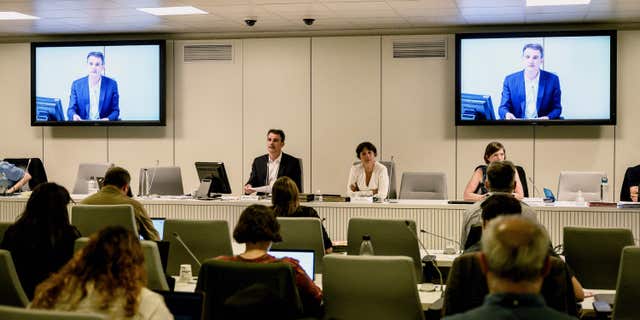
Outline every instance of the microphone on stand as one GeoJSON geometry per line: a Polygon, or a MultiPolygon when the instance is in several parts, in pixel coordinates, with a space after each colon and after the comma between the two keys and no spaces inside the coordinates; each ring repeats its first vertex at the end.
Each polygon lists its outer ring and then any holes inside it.
{"type": "Polygon", "coordinates": [[[406,220],[405,219],[405,223],[406,225],[408,230],[416,240],[421,247],[427,254],[422,259],[423,262],[427,263],[431,263],[436,270],[438,274],[440,283],[440,290],[442,293],[444,283],[442,274],[436,262],[436,256],[432,255],[429,255],[428,251],[426,247],[423,243],[412,230],[410,221],[406,220]]]}
{"type": "Polygon", "coordinates": [[[201,263],[199,260],[190,249],[184,242],[181,238],[179,234],[177,232],[173,232],[173,235],[174,237],[188,253],[195,261],[198,265],[200,267],[201,267],[201,263]]]}
{"type": "Polygon", "coordinates": [[[543,197],[544,199],[544,193],[541,193],[539,190],[531,177],[527,177],[529,181],[532,185],[533,186],[535,191],[538,195],[543,197]]]}
{"type": "MultiPolygon", "coordinates": [[[[426,234],[439,238],[449,241],[454,243],[460,247],[460,242],[450,238],[442,236],[438,234],[424,230],[425,229],[420,229],[419,231],[426,234]]],[[[443,251],[444,254],[457,254],[459,250],[446,247],[443,251]]]]}

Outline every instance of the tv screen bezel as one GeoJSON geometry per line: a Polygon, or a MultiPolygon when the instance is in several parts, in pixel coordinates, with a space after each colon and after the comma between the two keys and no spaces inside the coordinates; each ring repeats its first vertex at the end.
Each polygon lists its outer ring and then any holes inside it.
{"type": "Polygon", "coordinates": [[[455,126],[551,126],[574,125],[617,125],[617,30],[590,30],[586,31],[542,31],[479,33],[455,33],[455,126]],[[479,39],[533,37],[566,37],[579,36],[585,37],[592,36],[610,36],[610,106],[609,119],[571,120],[521,120],[515,121],[493,120],[461,120],[461,42],[465,39],[479,39]]]}
{"type": "Polygon", "coordinates": [[[166,40],[105,40],[103,41],[77,41],[55,42],[31,42],[31,126],[37,127],[42,126],[65,127],[71,127],[75,126],[84,127],[93,127],[97,126],[101,127],[110,126],[166,126],[166,40]],[[158,108],[159,112],[159,120],[135,120],[131,121],[127,120],[111,121],[36,121],[36,49],[44,47],[68,47],[91,46],[125,46],[128,45],[159,45],[159,104],[158,108]]]}

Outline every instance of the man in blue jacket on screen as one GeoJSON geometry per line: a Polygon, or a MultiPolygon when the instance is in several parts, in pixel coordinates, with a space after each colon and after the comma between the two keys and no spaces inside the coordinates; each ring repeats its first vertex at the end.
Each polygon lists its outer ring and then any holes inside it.
{"type": "Polygon", "coordinates": [[[536,119],[540,120],[559,119],[562,111],[560,83],[557,75],[540,69],[544,58],[544,52],[543,47],[539,44],[526,44],[523,48],[522,56],[525,69],[509,75],[504,79],[501,103],[499,109],[500,118],[505,120],[520,119],[536,119]]]}
{"type": "Polygon", "coordinates": [[[68,120],[72,121],[89,120],[96,121],[100,120],[109,121],[119,120],[119,98],[117,82],[110,78],[102,75],[104,70],[104,56],[102,52],[91,52],[87,54],[88,76],[75,80],[72,85],[69,103],[69,107],[67,111],[68,120]]]}

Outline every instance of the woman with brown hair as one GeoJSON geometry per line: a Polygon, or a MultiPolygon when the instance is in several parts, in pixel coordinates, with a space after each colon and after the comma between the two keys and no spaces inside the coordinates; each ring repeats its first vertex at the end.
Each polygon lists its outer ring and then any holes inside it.
{"type": "Polygon", "coordinates": [[[144,265],[144,256],[140,242],[131,231],[119,226],[111,226],[103,229],[91,237],[86,247],[76,253],[72,259],[57,273],[38,286],[31,307],[35,309],[49,309],[67,311],[90,312],[105,314],[111,319],[174,319],[167,308],[162,297],[146,288],[146,273],[144,265]]]}
{"type": "MultiPolygon", "coordinates": [[[[276,216],[281,217],[301,217],[320,218],[317,212],[313,207],[300,206],[299,197],[299,192],[297,186],[293,180],[288,177],[284,176],[276,180],[272,188],[272,208],[276,216]]],[[[322,230],[325,253],[332,253],[332,243],[323,225],[322,230]]]]}
{"type": "MultiPolygon", "coordinates": [[[[483,160],[484,158],[485,165],[481,165],[476,167],[472,176],[464,190],[464,200],[469,201],[474,201],[483,200],[487,195],[489,191],[485,186],[486,178],[486,171],[489,164],[496,161],[502,161],[506,159],[506,151],[503,145],[499,142],[493,141],[486,146],[483,160]]],[[[515,175],[515,185],[514,196],[519,199],[524,198],[524,191],[518,174],[516,170],[515,175]]]]}

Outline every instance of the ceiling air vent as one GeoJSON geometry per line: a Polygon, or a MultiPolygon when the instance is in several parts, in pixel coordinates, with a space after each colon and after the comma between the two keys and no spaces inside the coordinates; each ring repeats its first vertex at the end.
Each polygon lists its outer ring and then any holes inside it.
{"type": "Polygon", "coordinates": [[[393,42],[393,58],[446,58],[447,54],[446,45],[446,39],[433,39],[435,40],[421,41],[408,41],[406,40],[393,42]]]}
{"type": "Polygon", "coordinates": [[[184,46],[184,62],[203,61],[231,61],[233,57],[232,56],[232,44],[200,44],[198,45],[188,45],[184,46]]]}

